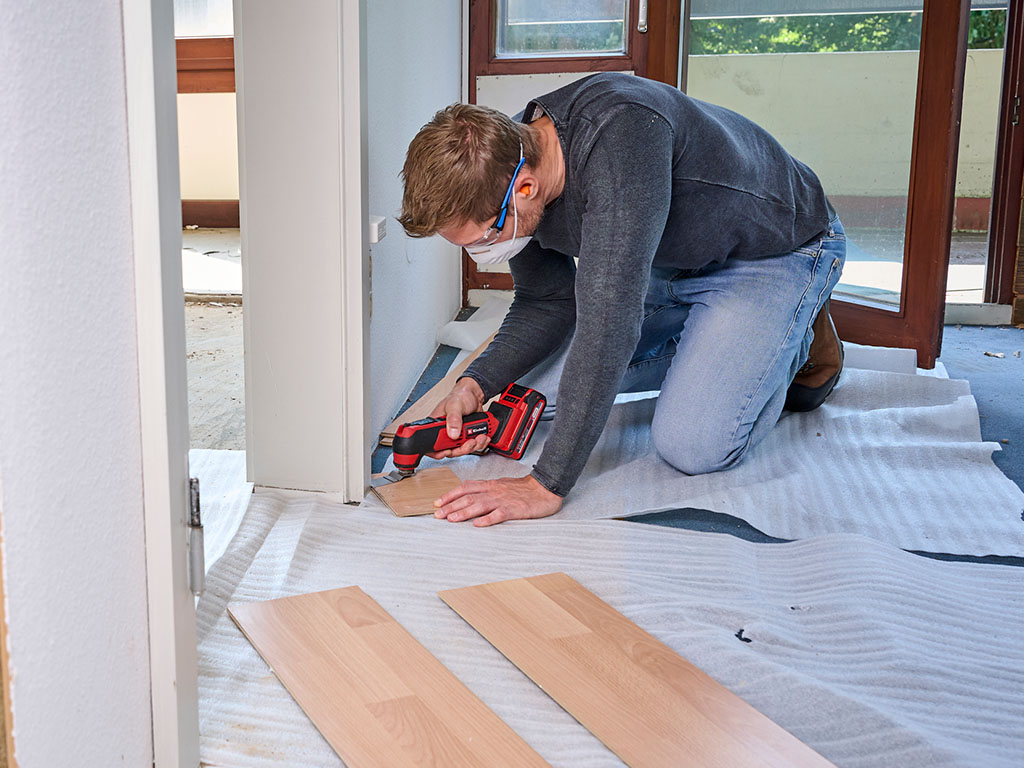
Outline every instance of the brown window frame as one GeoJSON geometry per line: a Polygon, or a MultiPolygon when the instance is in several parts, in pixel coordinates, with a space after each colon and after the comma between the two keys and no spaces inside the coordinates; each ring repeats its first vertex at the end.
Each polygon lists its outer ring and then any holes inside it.
{"type": "Polygon", "coordinates": [[[176,40],[178,93],[222,93],[235,92],[234,42],[233,37],[210,37],[206,38],[180,38],[176,40]]]}
{"type": "MultiPolygon", "coordinates": [[[[496,0],[469,0],[469,73],[468,94],[470,103],[477,103],[476,81],[478,76],[578,72],[632,71],[638,75],[676,85],[678,74],[678,49],[682,3],[677,0],[648,0],[648,31],[643,33],[638,30],[640,0],[629,0],[628,39],[626,54],[498,58],[495,53],[497,13],[496,0]]],[[[463,250],[463,305],[468,305],[468,291],[472,289],[513,290],[512,278],[509,273],[480,271],[467,253],[463,250]]]]}

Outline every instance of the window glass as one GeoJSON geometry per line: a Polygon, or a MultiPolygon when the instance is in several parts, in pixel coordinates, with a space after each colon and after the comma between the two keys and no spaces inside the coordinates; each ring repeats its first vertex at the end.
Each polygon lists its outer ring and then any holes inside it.
{"type": "MultiPolygon", "coordinates": [[[[705,16],[691,17],[690,55],[885,51],[918,50],[920,46],[921,11],[901,11],[897,12],[746,16],[705,16]]],[[[1005,35],[1006,0],[1002,0],[1001,9],[996,9],[997,3],[974,3],[970,19],[968,47],[973,49],[1002,48],[1005,35]]]]}
{"type": "Polygon", "coordinates": [[[174,0],[175,38],[233,36],[232,0],[174,0]]]}
{"type": "MultiPolygon", "coordinates": [[[[689,95],[736,110],[769,130],[788,151],[815,171],[843,221],[848,240],[847,261],[836,294],[895,309],[900,304],[921,30],[922,4],[855,0],[692,0],[686,87],[689,95]]],[[[991,175],[1006,18],[1006,1],[972,3],[957,198],[962,228],[985,218],[991,175]]],[[[979,295],[985,260],[973,243],[984,238],[970,233],[954,239],[951,282],[964,297],[969,289],[979,295]],[[964,250],[963,276],[956,261],[964,250]]]]}
{"type": "Polygon", "coordinates": [[[499,58],[550,56],[609,55],[626,53],[626,27],[629,5],[628,0],[497,0],[496,51],[499,58]]]}

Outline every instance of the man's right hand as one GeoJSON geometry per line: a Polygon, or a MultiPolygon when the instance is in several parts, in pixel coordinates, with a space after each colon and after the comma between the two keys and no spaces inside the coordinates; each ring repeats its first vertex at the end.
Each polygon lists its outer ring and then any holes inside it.
{"type": "MultiPolygon", "coordinates": [[[[484,402],[484,394],[479,384],[473,378],[463,377],[458,380],[450,393],[430,414],[433,418],[445,418],[448,435],[453,439],[457,438],[462,430],[463,416],[482,410],[484,402]]],[[[469,440],[457,448],[427,454],[430,458],[437,459],[460,456],[481,451],[489,444],[490,438],[485,434],[469,440]]]]}

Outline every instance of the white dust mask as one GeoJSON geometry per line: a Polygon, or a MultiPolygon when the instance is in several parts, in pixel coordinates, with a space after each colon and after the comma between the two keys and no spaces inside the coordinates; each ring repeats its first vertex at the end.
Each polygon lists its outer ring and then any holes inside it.
{"type": "Polygon", "coordinates": [[[484,246],[466,246],[466,250],[474,261],[478,264],[487,265],[494,265],[507,262],[520,252],[531,240],[532,236],[516,237],[518,224],[517,206],[514,191],[512,197],[514,217],[514,227],[512,239],[503,242],[499,242],[484,246]]]}

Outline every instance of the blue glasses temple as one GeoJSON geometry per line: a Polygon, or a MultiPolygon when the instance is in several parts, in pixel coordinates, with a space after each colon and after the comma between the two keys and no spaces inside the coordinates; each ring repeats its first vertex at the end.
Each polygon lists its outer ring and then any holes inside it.
{"type": "Polygon", "coordinates": [[[510,200],[513,193],[514,183],[519,171],[525,163],[525,157],[521,157],[516,167],[508,188],[505,193],[499,215],[493,227],[496,230],[501,231],[507,218],[508,206],[510,200]]]}

